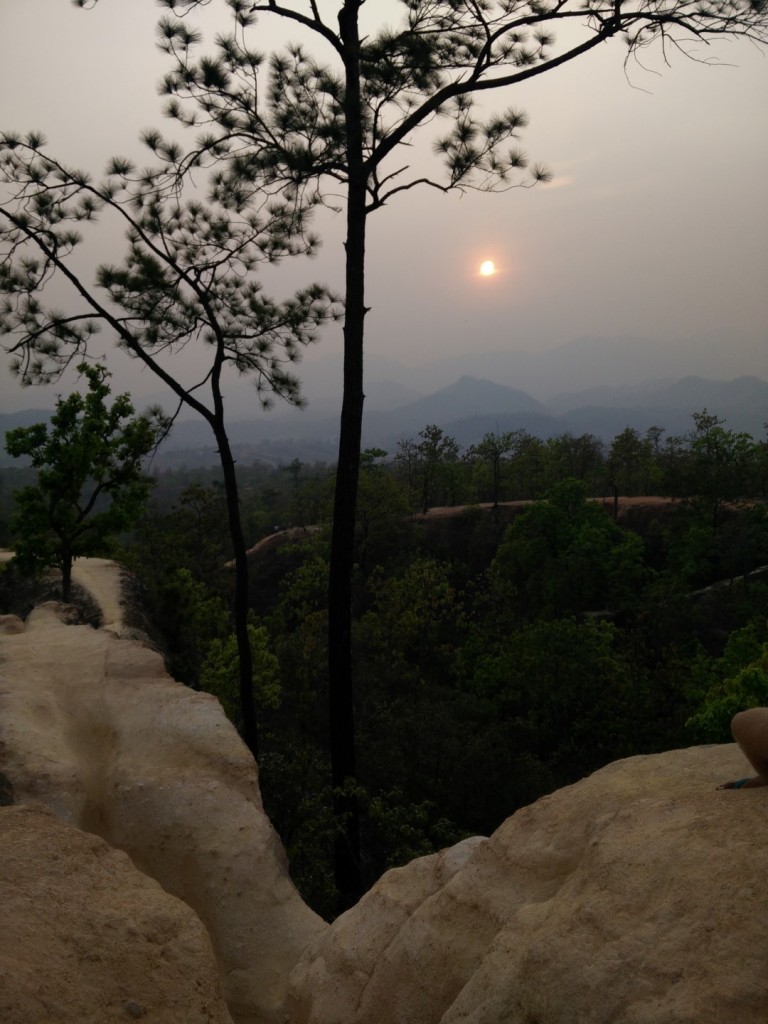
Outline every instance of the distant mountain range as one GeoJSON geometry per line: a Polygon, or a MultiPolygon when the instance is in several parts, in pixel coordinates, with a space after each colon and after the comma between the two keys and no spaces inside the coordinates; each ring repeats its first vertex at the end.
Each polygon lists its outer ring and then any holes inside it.
{"type": "MultiPolygon", "coordinates": [[[[542,439],[566,432],[574,434],[592,433],[608,443],[628,425],[643,432],[653,425],[663,428],[667,435],[684,434],[692,428],[692,413],[705,409],[723,419],[727,427],[762,439],[768,419],[768,383],[753,376],[721,381],[691,376],[619,387],[604,386],[556,395],[546,401],[537,400],[524,391],[468,375],[430,394],[382,409],[386,389],[370,389],[379,396],[379,408],[367,408],[364,423],[363,447],[381,447],[393,456],[399,440],[414,438],[428,424],[437,424],[464,447],[479,441],[485,433],[522,429],[542,439]]],[[[265,461],[278,464],[298,457],[304,461],[334,461],[338,434],[338,415],[313,415],[311,410],[267,413],[256,418],[234,420],[230,425],[230,437],[241,462],[265,461]]],[[[178,421],[155,460],[155,468],[215,465],[215,446],[204,423],[198,420],[178,421]]],[[[0,415],[0,431],[46,419],[51,413],[45,410],[26,410],[20,413],[0,415]]],[[[403,390],[394,388],[390,400],[396,403],[403,390]]],[[[5,466],[14,462],[5,454],[0,459],[5,466]]]]}
{"type": "Polygon", "coordinates": [[[575,434],[591,433],[608,442],[629,425],[643,432],[652,426],[662,427],[668,435],[685,433],[692,428],[692,413],[706,409],[724,420],[728,428],[763,437],[768,416],[768,383],[753,377],[743,377],[730,381],[717,381],[694,377],[622,387],[603,387],[555,396],[546,402],[538,401],[523,391],[465,375],[449,387],[387,413],[372,413],[365,418],[365,442],[387,447],[423,428],[428,423],[436,423],[463,445],[475,444],[486,432],[525,429],[532,434],[544,438],[567,432],[575,434]]]}
{"type": "MultiPolygon", "coordinates": [[[[390,357],[373,354],[366,356],[366,393],[363,446],[379,447],[394,455],[399,440],[414,438],[427,424],[436,423],[465,447],[489,432],[522,429],[543,438],[563,433],[592,433],[608,443],[628,425],[642,431],[657,425],[669,435],[681,435],[692,428],[691,413],[705,409],[725,420],[727,427],[763,439],[768,413],[768,351],[765,338],[733,340],[701,336],[671,342],[628,337],[582,337],[555,348],[522,351],[511,346],[495,351],[474,351],[472,344],[461,354],[430,359],[428,338],[414,356],[425,361],[411,366],[390,357]],[[731,379],[734,365],[753,373],[731,379]]],[[[335,461],[337,447],[342,365],[339,353],[311,353],[297,368],[308,405],[301,411],[278,402],[268,414],[260,411],[250,386],[233,378],[226,389],[230,434],[240,462],[335,461]]],[[[187,418],[177,423],[155,460],[156,467],[215,465],[215,447],[206,424],[201,419],[187,418]]],[[[48,418],[51,411],[36,409],[0,415],[0,431],[48,418]]],[[[166,395],[133,395],[137,408],[150,401],[171,408],[166,395]]],[[[13,464],[0,445],[0,464],[13,464]]]]}

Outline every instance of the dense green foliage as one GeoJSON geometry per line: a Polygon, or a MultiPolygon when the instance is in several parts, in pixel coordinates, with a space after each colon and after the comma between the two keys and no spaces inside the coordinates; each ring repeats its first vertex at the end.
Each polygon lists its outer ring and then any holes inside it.
{"type": "Polygon", "coordinates": [[[79,368],[88,383],[87,395],[76,393],[58,400],[50,425],[40,423],[6,432],[6,449],[13,457],[27,457],[37,472],[37,480],[14,493],[15,512],[12,524],[16,562],[21,571],[32,574],[53,565],[62,571],[62,599],[69,601],[72,560],[83,555],[104,554],[111,538],[128,528],[139,516],[150,492],[151,482],[143,472],[143,461],[156,444],[163,424],[146,417],[136,417],[128,394],[119,395],[108,405],[110,375],[104,366],[83,364],[79,368]]]}
{"type": "MultiPolygon", "coordinates": [[[[495,438],[464,452],[434,424],[395,454],[369,449],[361,458],[354,599],[353,641],[359,745],[358,801],[366,883],[384,870],[475,833],[488,833],[519,807],[617,758],[728,738],[730,717],[740,708],[768,701],[768,592],[759,570],[768,564],[768,525],[763,488],[766,445],[727,431],[721,422],[703,413],[688,436],[665,440],[661,429],[642,437],[627,429],[606,447],[589,435],[541,440],[522,433],[495,438]],[[612,480],[625,496],[651,489],[678,499],[614,506],[612,480]],[[449,514],[423,515],[425,493],[438,504],[459,503],[449,514]]],[[[260,545],[251,553],[251,642],[254,695],[262,724],[260,780],[266,807],[288,850],[293,876],[314,907],[330,917],[337,907],[331,855],[338,829],[332,815],[325,671],[331,467],[295,462],[285,467],[239,467],[243,522],[260,545]]],[[[157,475],[151,507],[124,541],[121,557],[140,575],[147,592],[148,615],[161,635],[174,676],[216,694],[238,728],[237,673],[231,621],[232,569],[222,490],[217,473],[176,471],[157,475]]]]}

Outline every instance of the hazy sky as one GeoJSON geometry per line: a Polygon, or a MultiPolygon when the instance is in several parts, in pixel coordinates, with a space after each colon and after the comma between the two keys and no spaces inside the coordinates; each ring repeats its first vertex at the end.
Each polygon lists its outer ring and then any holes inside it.
{"type": "MultiPolygon", "coordinates": [[[[747,372],[768,376],[768,190],[767,56],[749,43],[724,42],[699,55],[723,62],[716,67],[678,57],[663,70],[658,61],[624,72],[622,43],[606,44],[580,61],[500,95],[492,102],[524,108],[532,120],[521,141],[532,159],[549,165],[555,176],[551,185],[497,195],[443,196],[432,190],[404,194],[370,219],[368,353],[424,363],[465,351],[551,349],[581,335],[629,335],[670,342],[692,337],[728,347],[734,376],[747,372]],[[479,265],[490,258],[500,271],[491,278],[479,277],[479,265]]],[[[43,130],[53,155],[98,174],[111,154],[140,154],[136,139],[141,128],[163,124],[155,84],[168,63],[154,46],[154,25],[160,12],[152,0],[101,0],[92,12],[76,10],[68,0],[0,0],[0,129],[43,130]]],[[[342,217],[323,217],[324,250],[312,264],[283,265],[268,281],[280,292],[317,278],[339,287],[342,280],[342,217]]],[[[51,399],[24,392],[0,370],[0,410],[50,404],[51,399]]],[[[340,349],[340,327],[331,328],[309,358],[340,349]]],[[[117,382],[140,396],[142,379],[120,366],[117,382]]],[[[371,0],[371,11],[393,14],[398,5],[392,0],[371,0]]],[[[99,256],[117,257],[122,243],[109,241],[99,256]]],[[[259,49],[269,47],[268,18],[262,19],[259,49]]],[[[208,12],[218,11],[222,30],[230,27],[220,0],[208,12]]]]}

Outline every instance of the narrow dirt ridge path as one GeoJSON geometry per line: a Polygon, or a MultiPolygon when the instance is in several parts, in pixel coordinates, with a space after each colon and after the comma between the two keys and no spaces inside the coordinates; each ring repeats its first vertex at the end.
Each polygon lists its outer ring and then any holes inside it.
{"type": "MultiPolygon", "coordinates": [[[[123,568],[111,559],[91,557],[85,557],[74,560],[72,572],[72,582],[85,589],[100,608],[102,621],[100,627],[107,629],[119,635],[124,628],[122,589],[123,568]]],[[[13,551],[0,548],[0,562],[10,561],[13,557],[13,551]]]]}
{"type": "Polygon", "coordinates": [[[101,627],[119,634],[124,627],[122,596],[122,581],[124,569],[112,560],[103,558],[82,558],[74,561],[72,577],[73,581],[87,591],[100,607],[102,615],[101,627]]]}

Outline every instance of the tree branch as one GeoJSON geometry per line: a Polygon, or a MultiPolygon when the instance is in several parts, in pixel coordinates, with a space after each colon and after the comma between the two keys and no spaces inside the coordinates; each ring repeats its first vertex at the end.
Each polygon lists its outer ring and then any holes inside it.
{"type": "Polygon", "coordinates": [[[313,13],[312,18],[285,7],[271,0],[268,4],[256,3],[250,8],[250,13],[262,13],[273,14],[299,23],[325,39],[336,51],[340,56],[343,52],[343,47],[337,34],[325,24],[320,17],[316,3],[311,0],[311,6],[313,13]]]}

